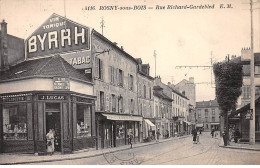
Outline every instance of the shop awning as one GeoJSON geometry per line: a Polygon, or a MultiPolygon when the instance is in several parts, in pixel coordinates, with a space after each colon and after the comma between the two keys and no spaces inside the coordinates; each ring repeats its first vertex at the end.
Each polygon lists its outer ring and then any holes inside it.
{"type": "Polygon", "coordinates": [[[211,123],[211,125],[220,125],[220,123],[211,123]]]}
{"type": "Polygon", "coordinates": [[[133,116],[123,115],[109,114],[101,114],[109,120],[122,121],[140,121],[140,122],[142,121],[142,117],[140,116],[133,116]]]}
{"type": "Polygon", "coordinates": [[[156,126],[149,120],[148,119],[144,119],[145,122],[150,126],[152,130],[156,130],[156,126]]]}
{"type": "Polygon", "coordinates": [[[203,123],[199,123],[195,125],[197,126],[195,127],[203,127],[203,123]]]}

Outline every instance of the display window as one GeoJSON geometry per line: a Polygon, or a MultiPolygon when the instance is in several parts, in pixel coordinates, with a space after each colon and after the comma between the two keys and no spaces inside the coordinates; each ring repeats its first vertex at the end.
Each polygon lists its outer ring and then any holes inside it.
{"type": "Polygon", "coordinates": [[[125,127],[124,122],[118,122],[117,125],[116,135],[116,139],[124,139],[125,137],[125,127]]]}
{"type": "Polygon", "coordinates": [[[91,135],[91,110],[90,106],[82,104],[77,104],[77,134],[77,138],[88,137],[92,136],[91,135]]]}
{"type": "Polygon", "coordinates": [[[106,140],[110,139],[111,136],[110,131],[110,124],[106,123],[108,124],[105,124],[105,138],[106,140]]]}
{"type": "Polygon", "coordinates": [[[24,103],[20,104],[10,105],[5,105],[3,108],[3,132],[4,136],[3,139],[6,140],[27,140],[27,117],[26,104],[24,103]]]}

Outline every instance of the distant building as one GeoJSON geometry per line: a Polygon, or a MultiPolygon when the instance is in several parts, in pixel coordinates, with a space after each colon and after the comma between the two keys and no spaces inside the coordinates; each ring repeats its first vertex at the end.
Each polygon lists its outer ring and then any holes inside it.
{"type": "Polygon", "coordinates": [[[196,126],[197,128],[201,128],[205,131],[218,130],[220,130],[220,113],[219,106],[216,100],[211,100],[207,101],[204,101],[196,102],[196,126]]]}

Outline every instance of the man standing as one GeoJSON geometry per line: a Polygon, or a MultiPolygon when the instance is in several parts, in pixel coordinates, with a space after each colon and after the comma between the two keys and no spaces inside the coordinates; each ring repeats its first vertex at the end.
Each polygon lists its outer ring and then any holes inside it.
{"type": "Polygon", "coordinates": [[[160,132],[159,127],[156,133],[157,137],[156,141],[159,142],[160,132]]]}
{"type": "Polygon", "coordinates": [[[193,144],[194,144],[198,143],[196,142],[197,138],[197,130],[195,128],[192,132],[193,138],[193,144]]]}

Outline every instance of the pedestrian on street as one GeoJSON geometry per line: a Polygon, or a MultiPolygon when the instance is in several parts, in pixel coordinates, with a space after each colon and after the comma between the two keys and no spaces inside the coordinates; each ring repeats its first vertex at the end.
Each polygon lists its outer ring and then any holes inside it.
{"type": "Polygon", "coordinates": [[[160,132],[159,127],[156,133],[157,137],[157,140],[155,141],[159,142],[160,132]]]}
{"type": "Polygon", "coordinates": [[[130,131],[128,137],[129,135],[129,144],[131,145],[130,148],[132,148],[132,143],[133,135],[132,131],[130,131]]]}
{"type": "Polygon", "coordinates": [[[202,129],[199,129],[200,135],[202,133],[202,129]]]}
{"type": "Polygon", "coordinates": [[[212,138],[214,137],[214,130],[213,128],[211,132],[212,138]]]}
{"type": "Polygon", "coordinates": [[[196,142],[197,140],[197,130],[195,128],[192,132],[193,138],[193,144],[198,143],[196,142]]]}
{"type": "Polygon", "coordinates": [[[52,129],[50,129],[46,136],[47,142],[47,154],[48,152],[51,156],[54,152],[54,134],[52,129]]]}

